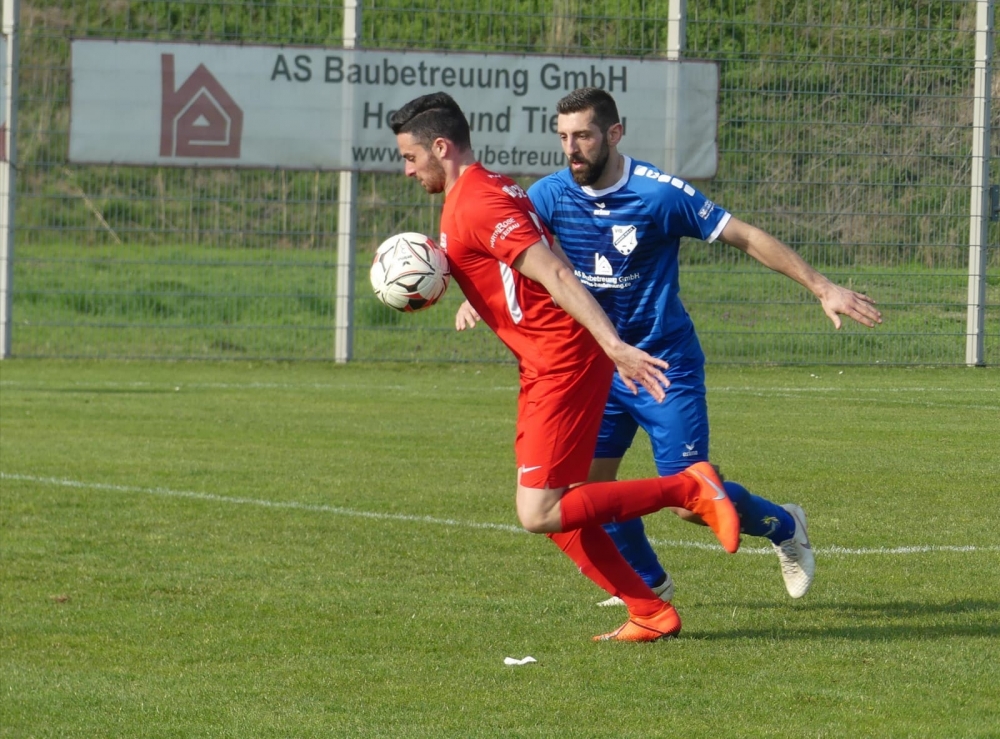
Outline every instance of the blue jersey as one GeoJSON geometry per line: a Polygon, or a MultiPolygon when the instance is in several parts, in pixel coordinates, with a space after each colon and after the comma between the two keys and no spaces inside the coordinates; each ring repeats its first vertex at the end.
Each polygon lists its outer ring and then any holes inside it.
{"type": "Polygon", "coordinates": [[[626,157],[623,177],[609,188],[598,191],[576,184],[568,168],[539,180],[527,192],[544,224],[555,234],[583,284],[589,289],[613,322],[623,340],[656,355],[667,355],[689,343],[695,329],[679,297],[678,256],[681,237],[691,237],[710,242],[716,239],[730,219],[730,214],[683,180],[663,173],[649,164],[626,157]]]}

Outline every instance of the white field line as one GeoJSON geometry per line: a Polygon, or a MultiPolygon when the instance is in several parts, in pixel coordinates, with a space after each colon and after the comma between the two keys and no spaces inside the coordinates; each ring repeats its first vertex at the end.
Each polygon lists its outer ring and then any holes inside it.
{"type": "MultiPolygon", "coordinates": [[[[82,392],[105,389],[146,390],[164,390],[178,392],[190,390],[253,391],[259,390],[343,392],[369,391],[382,393],[395,392],[413,395],[426,395],[426,390],[409,385],[365,383],[289,383],[267,382],[236,383],[222,382],[161,382],[131,381],[127,382],[109,381],[94,382],[78,381],[68,385],[82,392]]],[[[66,383],[49,383],[30,381],[14,381],[2,380],[0,387],[44,391],[49,387],[68,387],[66,383]]],[[[448,385],[447,392],[458,392],[481,393],[485,391],[494,392],[516,392],[520,389],[517,385],[484,387],[471,385],[466,387],[448,385]]]]}
{"type": "MultiPolygon", "coordinates": [[[[308,504],[291,501],[274,501],[263,499],[224,496],[207,493],[100,483],[0,472],[0,479],[80,489],[142,494],[228,504],[331,514],[341,516],[455,527],[492,530],[518,534],[527,533],[522,527],[506,524],[474,522],[428,516],[361,511],[335,506],[308,504]]],[[[853,548],[831,545],[816,548],[817,554],[850,556],[869,555],[903,555],[929,553],[963,553],[1000,552],[1000,546],[978,546],[916,545],[895,547],[853,548]]],[[[715,544],[650,538],[653,545],[717,551],[721,548],[715,544]]],[[[772,547],[752,547],[742,546],[739,551],[745,554],[772,554],[772,547]]]]}

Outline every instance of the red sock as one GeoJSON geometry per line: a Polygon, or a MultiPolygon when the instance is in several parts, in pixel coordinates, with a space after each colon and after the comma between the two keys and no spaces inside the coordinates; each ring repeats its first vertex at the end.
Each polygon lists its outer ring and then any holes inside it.
{"type": "Polygon", "coordinates": [[[611,538],[600,526],[590,526],[563,533],[554,533],[546,535],[575,562],[582,573],[610,594],[622,598],[632,615],[651,616],[663,607],[663,603],[624,559],[611,538]]]}
{"type": "Polygon", "coordinates": [[[620,481],[585,483],[569,490],[561,499],[561,523],[563,532],[591,525],[628,520],[652,513],[669,506],[686,507],[688,496],[698,489],[697,481],[685,475],[674,475],[667,477],[620,481]]]}

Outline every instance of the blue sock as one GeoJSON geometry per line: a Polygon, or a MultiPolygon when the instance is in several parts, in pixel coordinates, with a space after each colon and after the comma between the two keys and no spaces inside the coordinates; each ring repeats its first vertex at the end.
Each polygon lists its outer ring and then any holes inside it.
{"type": "Polygon", "coordinates": [[[780,506],[768,500],[752,494],[744,487],[738,483],[726,481],[724,487],[740,518],[741,532],[751,536],[765,537],[777,544],[794,536],[795,522],[792,516],[780,506]]]}
{"type": "Polygon", "coordinates": [[[650,587],[658,586],[664,581],[666,574],[650,544],[645,534],[641,517],[627,521],[605,524],[603,527],[611,537],[625,559],[650,587]]]}

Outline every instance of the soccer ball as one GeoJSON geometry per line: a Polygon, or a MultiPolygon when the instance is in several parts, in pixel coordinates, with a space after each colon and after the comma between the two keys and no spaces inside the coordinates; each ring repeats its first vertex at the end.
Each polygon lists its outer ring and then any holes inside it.
{"type": "Polygon", "coordinates": [[[386,306],[404,312],[413,312],[428,308],[436,303],[446,291],[450,278],[450,269],[446,254],[431,238],[419,233],[407,232],[395,235],[385,240],[376,251],[370,272],[370,281],[376,296],[386,306]]]}

